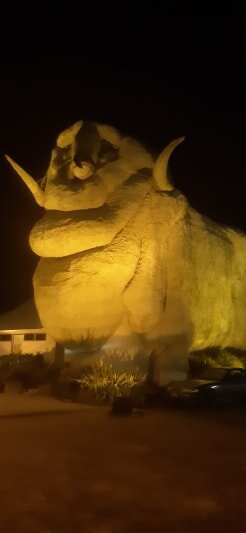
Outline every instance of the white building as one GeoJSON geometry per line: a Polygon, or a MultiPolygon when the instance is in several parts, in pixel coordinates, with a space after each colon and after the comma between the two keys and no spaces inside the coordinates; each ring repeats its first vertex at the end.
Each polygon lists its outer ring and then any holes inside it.
{"type": "Polygon", "coordinates": [[[1,315],[0,318],[0,356],[12,354],[45,354],[51,361],[54,357],[55,349],[55,341],[48,336],[39,319],[37,311],[33,300],[31,300],[10,311],[1,315]]]}

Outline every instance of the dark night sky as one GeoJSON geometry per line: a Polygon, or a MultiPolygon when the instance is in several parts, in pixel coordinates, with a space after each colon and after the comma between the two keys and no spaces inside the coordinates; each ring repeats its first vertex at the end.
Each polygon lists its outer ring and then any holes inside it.
{"type": "MultiPolygon", "coordinates": [[[[186,23],[176,17],[167,25],[160,45],[152,48],[148,46],[104,48],[94,43],[36,41],[27,45],[13,41],[1,42],[0,137],[1,154],[8,153],[39,180],[45,172],[51,149],[58,132],[75,121],[86,118],[111,124],[159,150],[170,140],[185,134],[187,140],[175,153],[172,163],[173,180],[195,208],[219,222],[238,227],[246,231],[246,178],[245,143],[246,99],[246,54],[244,34],[245,21],[234,17],[186,17],[186,23]]],[[[32,197],[20,180],[9,168],[1,155],[0,160],[1,215],[1,264],[0,311],[4,311],[25,300],[32,292],[32,275],[37,259],[28,248],[28,233],[42,212],[35,204],[32,197]]]]}

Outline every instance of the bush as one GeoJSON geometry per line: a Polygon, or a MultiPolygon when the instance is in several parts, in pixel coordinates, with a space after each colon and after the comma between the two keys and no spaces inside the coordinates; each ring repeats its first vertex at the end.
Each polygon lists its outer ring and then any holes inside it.
{"type": "Polygon", "coordinates": [[[97,400],[103,401],[108,401],[112,402],[114,397],[119,396],[128,396],[135,393],[141,389],[145,383],[146,379],[146,375],[141,373],[138,369],[136,369],[129,371],[124,371],[114,370],[113,365],[109,363],[106,357],[101,357],[99,361],[94,364],[91,368],[81,372],[79,380],[82,389],[90,392],[95,396],[97,400]]]}
{"type": "Polygon", "coordinates": [[[46,377],[47,369],[48,365],[41,354],[35,356],[28,354],[19,355],[13,354],[9,355],[0,357],[0,383],[3,384],[10,381],[20,381],[24,388],[24,389],[33,388],[38,386],[46,382],[46,377]]]}
{"type": "Polygon", "coordinates": [[[190,360],[190,369],[192,374],[195,375],[200,374],[204,369],[212,367],[231,368],[245,368],[246,364],[246,361],[244,352],[230,348],[221,349],[214,347],[192,353],[190,360]]]}
{"type": "Polygon", "coordinates": [[[225,349],[221,351],[215,359],[210,358],[210,365],[215,367],[234,368],[244,368],[244,363],[241,358],[232,354],[232,353],[225,349]]]}

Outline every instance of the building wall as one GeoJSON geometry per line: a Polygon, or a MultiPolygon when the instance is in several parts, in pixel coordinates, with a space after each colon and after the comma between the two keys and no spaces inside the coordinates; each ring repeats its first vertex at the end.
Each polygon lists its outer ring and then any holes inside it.
{"type": "Polygon", "coordinates": [[[31,354],[36,355],[39,353],[46,354],[50,354],[51,360],[54,353],[55,345],[55,341],[48,336],[43,329],[33,330],[0,330],[0,356],[6,355],[10,355],[11,353],[22,354],[31,354]],[[41,335],[47,335],[45,340],[34,339],[30,340],[25,339],[26,334],[34,336],[41,335]],[[11,336],[11,340],[2,340],[5,335],[11,336]]]}

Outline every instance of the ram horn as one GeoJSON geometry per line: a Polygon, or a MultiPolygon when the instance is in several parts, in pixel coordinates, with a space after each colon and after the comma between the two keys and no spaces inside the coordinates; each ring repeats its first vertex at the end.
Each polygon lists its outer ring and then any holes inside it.
{"type": "Polygon", "coordinates": [[[155,185],[157,190],[162,191],[171,191],[174,187],[172,183],[168,174],[168,162],[171,155],[176,146],[182,142],[186,137],[180,137],[167,145],[161,153],[157,159],[154,165],[153,170],[153,177],[155,185]]]}
{"type": "Polygon", "coordinates": [[[9,163],[16,172],[21,178],[27,186],[32,193],[37,203],[42,207],[44,207],[44,191],[41,190],[37,182],[23,169],[10,157],[8,155],[4,155],[9,163]]]}

